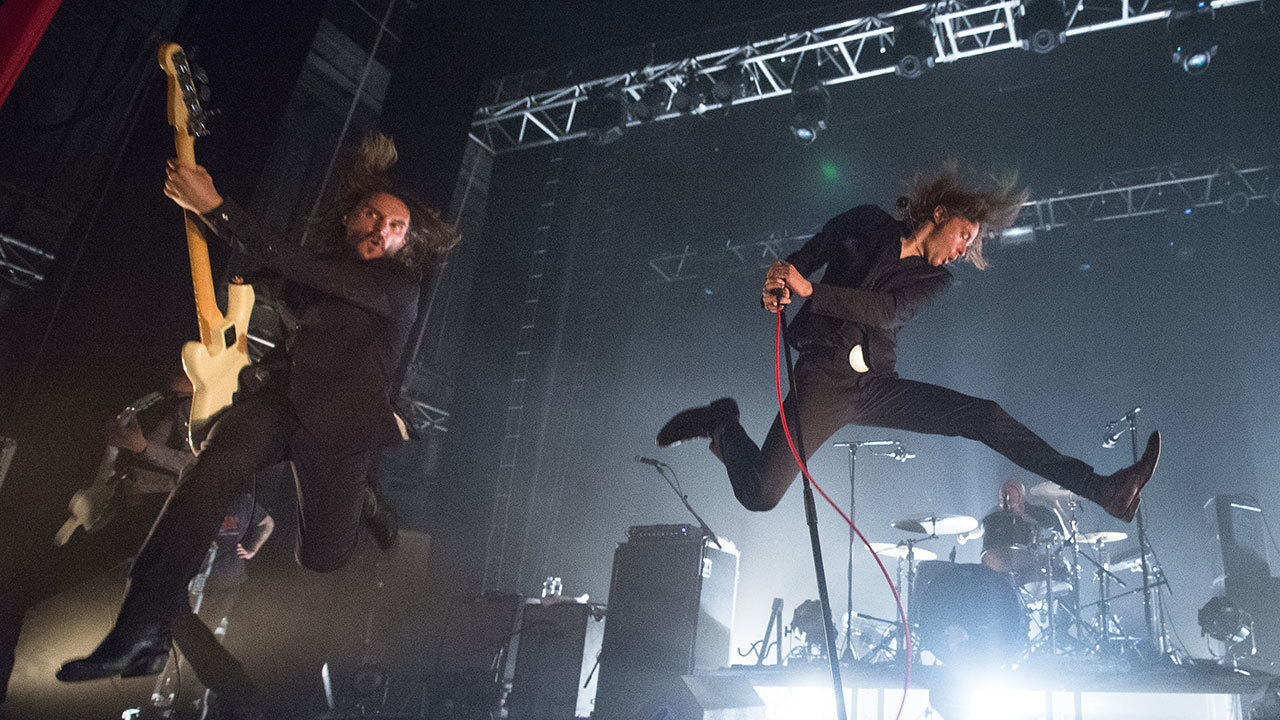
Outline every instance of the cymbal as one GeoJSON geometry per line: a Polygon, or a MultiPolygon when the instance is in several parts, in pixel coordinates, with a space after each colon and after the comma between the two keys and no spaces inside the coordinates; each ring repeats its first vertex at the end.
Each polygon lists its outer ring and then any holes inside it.
{"type": "Polygon", "coordinates": [[[927,535],[951,535],[969,532],[977,528],[979,523],[975,518],[966,515],[940,514],[935,515],[897,520],[892,522],[891,526],[896,529],[908,532],[927,535]]]}
{"type": "MultiPolygon", "coordinates": [[[[908,553],[908,546],[904,543],[896,543],[874,542],[870,544],[875,553],[882,556],[899,559],[906,558],[908,553]]],[[[916,561],[924,561],[935,560],[937,557],[936,553],[921,547],[915,547],[913,554],[916,561]]]]}
{"type": "Polygon", "coordinates": [[[1078,535],[1079,540],[1087,544],[1104,543],[1112,543],[1121,541],[1127,539],[1128,533],[1121,531],[1099,531],[1090,533],[1082,533],[1078,535]]]}
{"type": "Polygon", "coordinates": [[[1050,481],[1045,481],[1030,488],[1027,492],[1028,496],[1053,501],[1079,500],[1080,496],[1050,481]]]}

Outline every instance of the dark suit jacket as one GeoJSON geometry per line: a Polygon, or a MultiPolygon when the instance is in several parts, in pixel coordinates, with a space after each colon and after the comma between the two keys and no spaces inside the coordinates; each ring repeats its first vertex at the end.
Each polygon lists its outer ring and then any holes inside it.
{"type": "Polygon", "coordinates": [[[828,221],[822,230],[786,259],[807,277],[825,266],[821,279],[814,284],[813,292],[789,326],[790,343],[800,351],[832,350],[848,351],[856,344],[862,344],[867,365],[873,373],[889,374],[895,371],[897,332],[950,284],[951,275],[944,267],[933,267],[920,257],[900,258],[901,239],[911,233],[906,225],[874,205],[861,205],[828,221]]]}
{"type": "Polygon", "coordinates": [[[285,392],[303,426],[337,453],[365,450],[399,441],[402,436],[393,415],[391,383],[416,316],[421,276],[390,257],[366,261],[343,249],[328,252],[278,245],[264,237],[252,218],[230,201],[201,217],[218,237],[284,277],[283,302],[297,324],[284,329],[289,341],[263,359],[272,369],[271,387],[285,392]]]}

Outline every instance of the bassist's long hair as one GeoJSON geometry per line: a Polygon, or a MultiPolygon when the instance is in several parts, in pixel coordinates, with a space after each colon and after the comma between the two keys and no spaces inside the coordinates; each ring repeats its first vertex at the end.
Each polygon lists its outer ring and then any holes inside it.
{"type": "Polygon", "coordinates": [[[312,220],[307,244],[328,248],[341,246],[345,234],[344,217],[373,194],[388,193],[402,200],[410,210],[410,224],[405,236],[405,246],[392,257],[411,269],[420,271],[424,265],[443,259],[459,240],[454,227],[440,217],[440,213],[409,193],[396,187],[389,174],[399,158],[394,141],[386,135],[376,133],[365,137],[355,153],[337,191],[335,199],[312,220]]]}

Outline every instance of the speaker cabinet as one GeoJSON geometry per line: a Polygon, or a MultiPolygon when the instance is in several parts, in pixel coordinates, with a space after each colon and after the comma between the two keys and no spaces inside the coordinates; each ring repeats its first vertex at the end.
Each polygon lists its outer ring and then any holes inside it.
{"type": "Polygon", "coordinates": [[[1206,514],[1219,542],[1223,573],[1228,584],[1235,582],[1251,582],[1260,578],[1268,578],[1271,574],[1267,557],[1265,523],[1260,505],[1254,498],[1246,495],[1217,495],[1205,503],[1206,514]]]}
{"type": "Polygon", "coordinates": [[[1219,541],[1226,595],[1252,616],[1254,623],[1254,636],[1259,655],[1270,661],[1280,661],[1280,580],[1271,576],[1267,553],[1265,520],[1261,506],[1254,498],[1246,495],[1221,495],[1211,498],[1205,505],[1206,513],[1219,541]]]}
{"type": "Polygon", "coordinates": [[[661,696],[681,676],[726,666],[730,659],[730,642],[738,576],[738,552],[728,541],[720,540],[723,547],[716,547],[697,527],[680,525],[631,528],[628,542],[621,544],[615,552],[607,617],[602,646],[599,683],[593,719],[629,720],[644,707],[663,700],[661,696]]]}
{"type": "Polygon", "coordinates": [[[512,689],[508,701],[510,720],[568,720],[575,717],[586,717],[591,715],[598,675],[594,672],[603,636],[603,615],[590,605],[575,603],[542,604],[536,600],[529,600],[524,610],[512,689]]]}

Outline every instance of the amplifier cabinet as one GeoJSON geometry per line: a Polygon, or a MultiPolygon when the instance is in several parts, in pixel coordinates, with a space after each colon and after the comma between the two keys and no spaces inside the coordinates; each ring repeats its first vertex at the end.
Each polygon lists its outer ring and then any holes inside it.
{"type": "Polygon", "coordinates": [[[731,658],[731,635],[738,578],[739,553],[728,541],[720,540],[720,548],[704,537],[648,538],[633,535],[631,540],[620,545],[615,553],[600,663],[600,676],[593,719],[630,720],[638,708],[662,699],[654,696],[681,676],[727,666],[731,658]]]}

